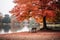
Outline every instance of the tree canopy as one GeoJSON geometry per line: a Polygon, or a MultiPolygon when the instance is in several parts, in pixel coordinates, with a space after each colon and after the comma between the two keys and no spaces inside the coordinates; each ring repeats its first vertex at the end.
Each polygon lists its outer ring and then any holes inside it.
{"type": "Polygon", "coordinates": [[[15,0],[12,2],[16,3],[16,6],[9,12],[12,14],[16,16],[17,20],[21,22],[25,19],[30,19],[28,18],[33,17],[38,23],[42,22],[42,19],[45,15],[47,20],[47,21],[54,21],[56,14],[56,9],[60,9],[59,7],[60,7],[59,5],[58,7],[59,3],[56,3],[60,1],[58,0],[15,0]],[[50,20],[50,19],[51,19],[52,20],[50,20]]]}

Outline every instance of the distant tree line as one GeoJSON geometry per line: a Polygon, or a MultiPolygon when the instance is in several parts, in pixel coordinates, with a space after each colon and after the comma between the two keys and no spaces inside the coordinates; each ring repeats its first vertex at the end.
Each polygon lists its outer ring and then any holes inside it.
{"type": "Polygon", "coordinates": [[[8,24],[12,21],[11,20],[8,14],[7,14],[1,19],[0,17],[0,32],[3,28],[4,32],[8,32],[10,28],[10,24],[8,24]]]}

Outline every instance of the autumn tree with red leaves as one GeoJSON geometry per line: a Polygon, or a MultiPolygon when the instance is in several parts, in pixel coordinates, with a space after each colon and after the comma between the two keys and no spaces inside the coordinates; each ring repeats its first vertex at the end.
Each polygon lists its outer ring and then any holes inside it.
{"type": "Polygon", "coordinates": [[[60,1],[58,0],[15,0],[12,2],[16,3],[16,6],[9,12],[14,15],[15,15],[17,20],[20,22],[21,22],[26,19],[30,19],[28,18],[32,17],[39,23],[40,23],[42,18],[43,21],[43,29],[47,29],[46,24],[46,20],[53,20],[54,21],[56,14],[56,10],[54,9],[58,8],[56,3],[54,3],[60,1]]]}

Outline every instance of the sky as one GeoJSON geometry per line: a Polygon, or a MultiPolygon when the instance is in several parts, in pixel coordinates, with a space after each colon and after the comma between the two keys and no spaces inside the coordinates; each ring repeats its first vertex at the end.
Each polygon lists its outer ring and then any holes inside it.
{"type": "Polygon", "coordinates": [[[15,3],[14,5],[13,0],[0,0],[0,11],[3,15],[7,14],[12,15],[8,12],[14,7],[15,3]]]}

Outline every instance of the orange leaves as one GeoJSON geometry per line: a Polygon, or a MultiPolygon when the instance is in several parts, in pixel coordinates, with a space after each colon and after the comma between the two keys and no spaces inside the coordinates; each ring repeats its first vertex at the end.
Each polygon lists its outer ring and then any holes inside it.
{"type": "Polygon", "coordinates": [[[17,20],[21,22],[22,21],[25,19],[27,19],[28,15],[29,15],[28,12],[24,11],[21,11],[17,17],[16,15],[17,20]]]}
{"type": "Polygon", "coordinates": [[[54,1],[52,0],[40,0],[44,3],[47,3],[51,1],[54,1]]]}
{"type": "Polygon", "coordinates": [[[54,19],[51,17],[55,17],[56,15],[55,16],[55,11],[53,10],[49,10],[45,9],[49,7],[48,6],[52,7],[50,6],[52,5],[45,5],[47,4],[51,1],[53,0],[14,0],[15,4],[16,3],[18,4],[9,12],[16,16],[17,20],[21,21],[20,22],[24,20],[25,19],[29,19],[27,18],[32,17],[36,19],[38,23],[39,22],[42,22],[42,17],[46,16],[48,18],[54,19]]]}
{"type": "Polygon", "coordinates": [[[21,16],[16,18],[19,22],[21,22],[26,18],[21,16]]]}
{"type": "Polygon", "coordinates": [[[14,3],[22,4],[33,3],[39,4],[39,0],[14,0],[14,3]]]}
{"type": "Polygon", "coordinates": [[[53,22],[55,20],[56,14],[54,10],[45,10],[44,14],[42,15],[46,16],[46,20],[49,22],[53,22]]]}
{"type": "Polygon", "coordinates": [[[14,0],[14,3],[21,4],[23,4],[31,2],[31,0],[14,0]]]}
{"type": "Polygon", "coordinates": [[[39,6],[37,5],[33,6],[33,4],[31,8],[32,11],[36,11],[39,10],[39,6]]]}
{"type": "Polygon", "coordinates": [[[34,17],[36,21],[36,22],[40,23],[43,22],[43,17],[41,16],[36,16],[34,17]]]}
{"type": "Polygon", "coordinates": [[[17,5],[9,12],[12,13],[18,13],[20,8],[20,7],[21,6],[17,5]]]}
{"type": "Polygon", "coordinates": [[[28,16],[28,12],[24,11],[23,11],[19,13],[21,14],[19,15],[24,16],[28,16]]]}
{"type": "Polygon", "coordinates": [[[54,10],[45,10],[43,15],[49,17],[55,17],[56,15],[54,10]]]}
{"type": "Polygon", "coordinates": [[[40,0],[32,0],[32,4],[40,4],[40,0]]]}
{"type": "Polygon", "coordinates": [[[23,4],[21,5],[20,6],[20,11],[28,11],[29,9],[28,5],[27,4],[23,4]]]}

